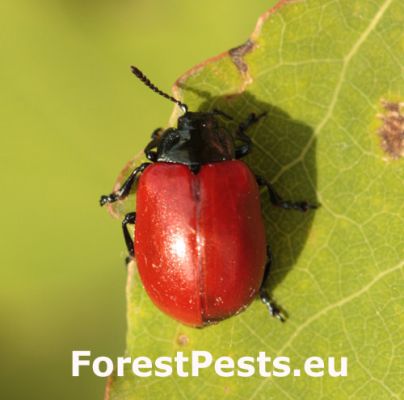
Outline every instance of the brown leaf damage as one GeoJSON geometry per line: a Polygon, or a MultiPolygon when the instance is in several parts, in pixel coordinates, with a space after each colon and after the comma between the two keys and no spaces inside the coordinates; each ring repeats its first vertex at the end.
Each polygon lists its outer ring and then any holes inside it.
{"type": "Polygon", "coordinates": [[[249,72],[248,66],[244,59],[244,56],[253,50],[255,46],[254,42],[249,38],[245,43],[240,46],[234,48],[229,50],[229,55],[231,59],[241,74],[243,78],[243,84],[240,91],[244,91],[247,86],[252,83],[252,78],[249,72]]]}
{"type": "Polygon", "coordinates": [[[381,138],[381,145],[384,151],[393,159],[398,159],[404,156],[404,117],[403,112],[404,106],[404,102],[393,102],[382,100],[381,102],[383,109],[383,113],[378,115],[383,123],[378,132],[381,138]]]}
{"type": "MultiPolygon", "coordinates": [[[[274,6],[266,11],[258,20],[254,30],[250,38],[242,45],[228,51],[226,51],[208,59],[190,69],[177,79],[172,88],[172,91],[175,97],[181,100],[182,96],[181,88],[183,87],[188,78],[199,73],[202,70],[210,64],[217,62],[222,59],[230,56],[232,60],[244,78],[241,86],[237,92],[242,93],[249,84],[252,83],[252,79],[248,72],[248,67],[243,58],[246,54],[254,49],[256,40],[259,36],[263,25],[269,17],[277,12],[284,6],[295,3],[298,0],[279,0],[279,2],[274,6]]],[[[178,107],[175,107],[172,115],[170,119],[171,123],[178,118],[178,107]]]]}

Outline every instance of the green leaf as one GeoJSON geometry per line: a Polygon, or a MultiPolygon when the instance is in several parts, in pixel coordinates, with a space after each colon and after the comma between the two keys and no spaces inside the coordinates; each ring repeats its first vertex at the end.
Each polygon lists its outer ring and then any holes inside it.
{"type": "MultiPolygon", "coordinates": [[[[112,377],[107,387],[107,398],[112,400],[147,399],[317,399],[397,399],[403,396],[403,377],[404,287],[403,282],[404,248],[403,138],[402,91],[404,4],[401,0],[345,1],[310,0],[306,1],[283,1],[261,17],[249,41],[242,46],[195,67],[177,81],[174,92],[194,110],[221,109],[241,122],[252,112],[268,111],[268,117],[250,131],[255,146],[253,153],[246,160],[253,170],[269,179],[285,198],[318,202],[322,205],[316,212],[303,214],[276,209],[266,203],[264,210],[268,240],[272,248],[274,261],[268,285],[276,299],[288,311],[289,319],[284,325],[268,317],[265,308],[257,301],[241,314],[213,326],[199,330],[183,326],[168,318],[155,308],[145,294],[133,265],[129,267],[127,356],[172,357],[180,350],[189,355],[192,350],[207,350],[215,357],[230,356],[235,360],[244,355],[256,356],[263,350],[271,357],[290,356],[292,368],[302,368],[305,359],[311,356],[330,357],[348,357],[348,377],[311,378],[302,373],[302,377],[264,378],[259,376],[222,378],[216,375],[213,368],[202,371],[200,377],[135,378],[128,369],[125,377],[112,377]]],[[[177,107],[170,121],[174,124],[179,112],[177,107]]]]}

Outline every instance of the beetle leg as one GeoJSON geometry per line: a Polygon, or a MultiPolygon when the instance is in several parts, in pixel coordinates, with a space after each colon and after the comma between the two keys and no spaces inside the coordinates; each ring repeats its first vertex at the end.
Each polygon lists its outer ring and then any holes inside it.
{"type": "Polygon", "coordinates": [[[236,160],[246,155],[250,152],[252,142],[250,137],[246,133],[247,129],[251,126],[256,123],[268,113],[264,112],[258,115],[251,113],[245,122],[240,124],[236,132],[236,139],[238,139],[242,142],[244,142],[244,144],[236,148],[236,160]]]}
{"type": "Polygon", "coordinates": [[[214,110],[213,108],[213,113],[217,115],[219,115],[229,120],[234,120],[233,117],[224,112],[220,110],[215,108],[214,110]]]}
{"type": "Polygon", "coordinates": [[[123,184],[119,190],[108,195],[102,195],[99,201],[101,207],[107,203],[112,203],[118,200],[125,198],[129,193],[133,184],[137,181],[139,174],[145,170],[151,163],[143,163],[132,172],[123,184]]]}
{"type": "Polygon", "coordinates": [[[151,139],[155,140],[159,139],[162,132],[163,132],[163,128],[158,128],[154,130],[151,135],[151,139]]]}
{"type": "Polygon", "coordinates": [[[281,322],[285,322],[286,318],[281,311],[270,297],[267,292],[267,291],[262,288],[261,288],[259,293],[262,303],[267,306],[269,312],[271,316],[276,318],[280,320],[281,322]]]}
{"type": "Polygon", "coordinates": [[[316,205],[310,204],[305,201],[295,202],[288,201],[283,199],[275,190],[273,186],[264,178],[260,176],[256,176],[256,179],[259,186],[265,186],[268,191],[271,203],[275,206],[280,207],[284,209],[292,209],[297,210],[303,212],[307,211],[309,209],[315,209],[319,207],[316,205]]]}
{"type": "Polygon", "coordinates": [[[134,225],[136,221],[136,215],[135,211],[130,213],[126,214],[122,222],[122,224],[123,234],[130,258],[133,258],[134,254],[134,245],[132,237],[128,229],[127,225],[130,224],[134,225]]]}
{"type": "Polygon", "coordinates": [[[153,132],[151,136],[151,140],[148,144],[144,150],[144,152],[146,156],[149,160],[154,162],[157,161],[157,152],[152,150],[152,149],[157,147],[160,141],[160,136],[163,131],[163,129],[162,128],[158,128],[153,131],[153,132]]]}
{"type": "Polygon", "coordinates": [[[263,279],[259,294],[261,300],[264,304],[268,308],[270,315],[278,319],[282,322],[285,322],[286,318],[282,311],[270,297],[268,293],[264,287],[269,274],[272,261],[272,254],[269,246],[267,246],[267,262],[265,266],[264,276],[263,279]]]}

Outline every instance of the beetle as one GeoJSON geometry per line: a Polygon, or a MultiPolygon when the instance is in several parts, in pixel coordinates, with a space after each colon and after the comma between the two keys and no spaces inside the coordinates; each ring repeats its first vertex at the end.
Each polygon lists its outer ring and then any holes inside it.
{"type": "Polygon", "coordinates": [[[178,119],[176,128],[158,129],[153,132],[151,140],[144,150],[148,161],[133,170],[120,189],[100,198],[100,206],[124,199],[136,184],[136,212],[127,213],[122,222],[122,228],[130,259],[135,258],[144,288],[155,305],[166,314],[187,325],[201,327],[223,320],[242,311],[258,296],[268,309],[271,315],[284,322],[285,317],[269,296],[264,287],[271,266],[271,254],[267,245],[260,203],[260,186],[267,189],[271,203],[279,207],[303,212],[317,207],[304,201],[298,202],[284,201],[264,177],[255,175],[241,159],[251,151],[252,140],[245,132],[266,114],[250,114],[247,120],[239,125],[234,134],[223,128],[219,122],[221,118],[234,119],[220,110],[204,112],[190,112],[186,104],[159,90],[138,68],[131,66],[133,74],[153,91],[177,104],[183,113],[178,119]],[[131,224],[136,224],[133,238],[127,227],[131,224]]]}

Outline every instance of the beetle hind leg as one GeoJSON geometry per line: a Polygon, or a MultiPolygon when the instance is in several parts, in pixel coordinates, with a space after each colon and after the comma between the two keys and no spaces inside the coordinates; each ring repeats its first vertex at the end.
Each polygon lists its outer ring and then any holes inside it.
{"type": "Polygon", "coordinates": [[[136,215],[135,211],[130,213],[126,214],[122,222],[122,225],[123,233],[125,241],[129,255],[126,259],[126,264],[127,264],[133,259],[134,255],[134,243],[131,235],[128,229],[127,225],[129,224],[134,225],[136,221],[136,215]]]}
{"type": "Polygon", "coordinates": [[[276,318],[282,322],[285,322],[286,316],[273,300],[271,298],[264,286],[267,280],[272,262],[272,256],[269,245],[267,247],[267,262],[265,268],[263,280],[259,292],[259,296],[262,302],[267,308],[271,316],[276,318]]]}

